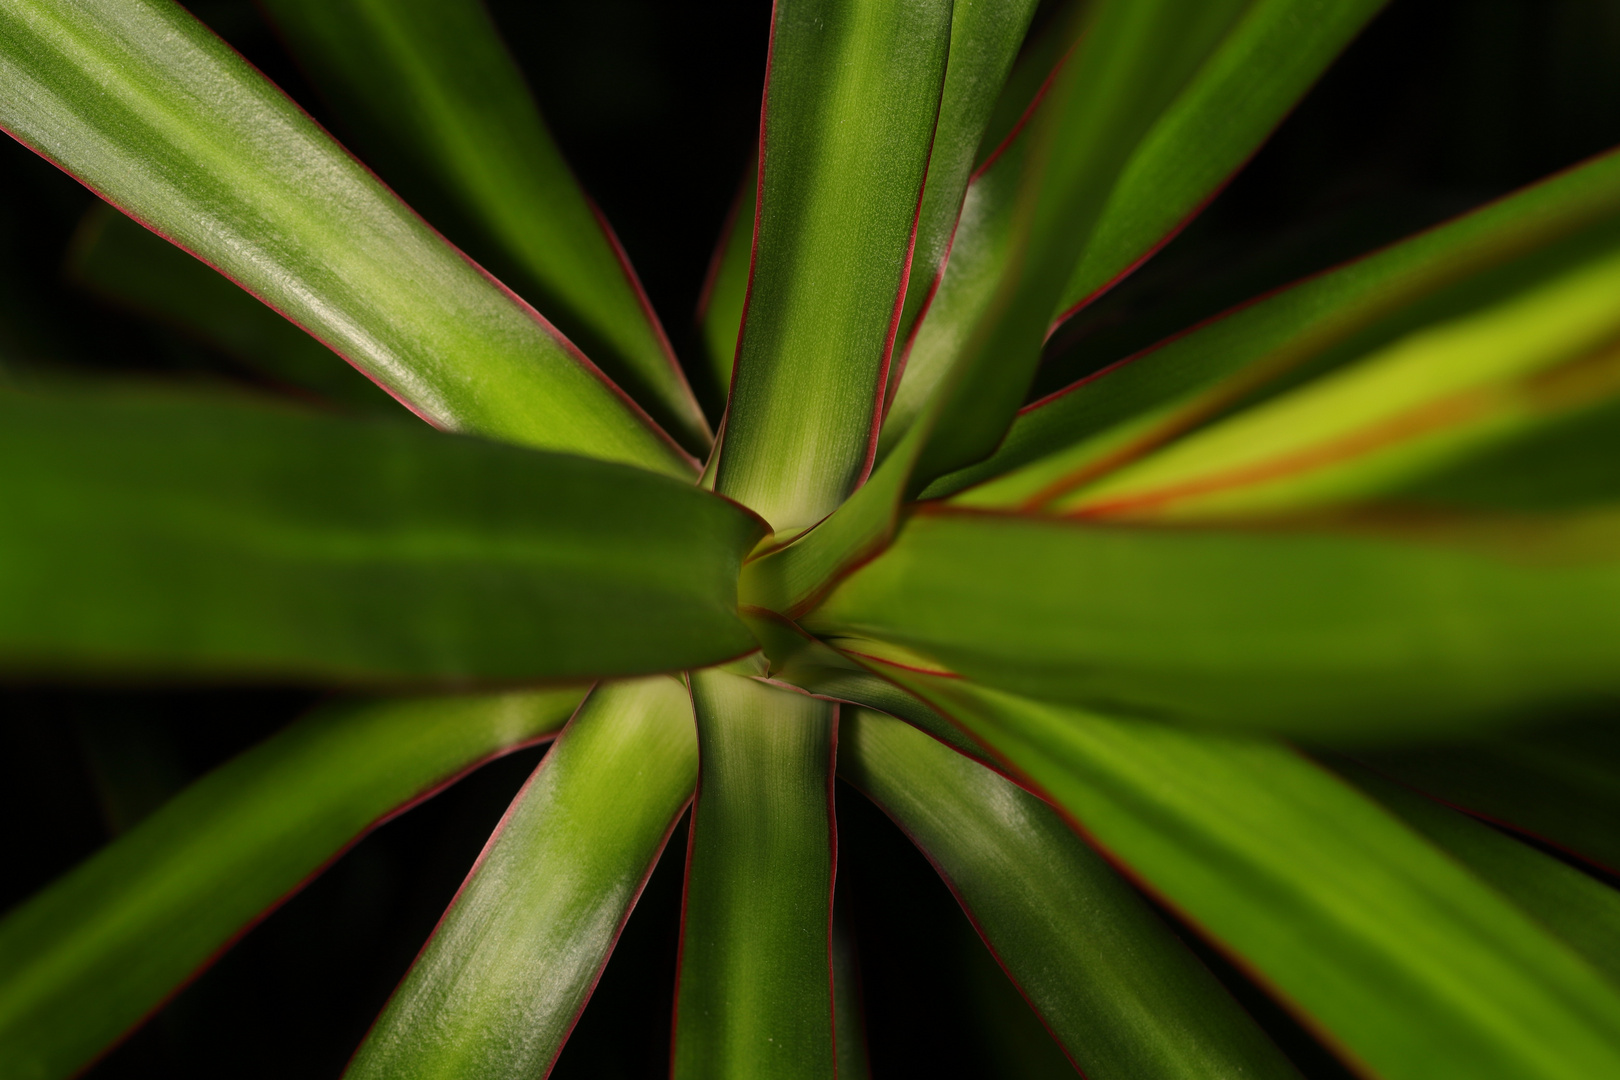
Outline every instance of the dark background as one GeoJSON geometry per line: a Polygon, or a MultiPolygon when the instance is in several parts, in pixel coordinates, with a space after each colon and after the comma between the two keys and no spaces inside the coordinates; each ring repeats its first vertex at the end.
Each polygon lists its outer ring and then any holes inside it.
{"type": "MultiPolygon", "coordinates": [[[[1364,252],[1620,143],[1620,0],[1394,0],[1205,215],[1140,273],[1057,335],[1034,393],[1040,394],[1257,292],[1364,252]]],[[[711,248],[754,141],[769,18],[768,0],[590,0],[580,3],[512,0],[491,5],[571,163],[615,227],[683,356],[698,356],[691,317],[711,248]]],[[[541,751],[530,750],[503,760],[373,834],[260,927],[87,1075],[95,1077],[335,1077],[541,751]]],[[[177,787],[269,734],[318,700],[315,692],[251,687],[193,690],[12,684],[0,687],[0,906],[7,909],[74,865],[177,787]]],[[[859,794],[840,789],[840,887],[854,914],[875,1073],[879,1076],[1060,1076],[1065,1066],[983,949],[928,864],[859,794]]],[[[240,377],[231,362],[178,335],[106,308],[63,282],[62,254],[91,196],[30,153],[0,144],[0,362],[201,379],[240,377]]],[[[678,930],[681,860],[667,857],[653,878],[554,1076],[661,1077],[667,1073],[668,1018],[678,930]]],[[[246,0],[198,0],[193,9],[344,138],[246,0]]],[[[1207,949],[1204,956],[1313,1077],[1346,1076],[1320,1048],[1207,949]]]]}

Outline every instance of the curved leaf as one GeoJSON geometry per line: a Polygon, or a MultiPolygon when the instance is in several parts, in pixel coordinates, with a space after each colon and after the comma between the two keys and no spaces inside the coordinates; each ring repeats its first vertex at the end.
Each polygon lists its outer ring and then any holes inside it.
{"type": "Polygon", "coordinates": [[[273,86],[180,6],[165,0],[32,0],[0,7],[0,127],[142,223],[206,261],[327,344],[425,419],[445,429],[471,431],[540,448],[587,454],[689,478],[696,466],[552,327],[438,236],[273,86]]]}
{"type": "Polygon", "coordinates": [[[755,647],[734,610],[739,560],[762,532],[757,518],[689,484],[621,465],[443,435],[412,425],[340,420],[238,402],[143,394],[0,396],[0,628],[0,666],[12,671],[82,671],[450,684],[634,674],[725,660],[755,647]]]}
{"type": "Polygon", "coordinates": [[[775,6],[762,121],[758,212],[743,329],[738,345],[715,489],[756,509],[779,530],[807,526],[828,513],[862,480],[870,467],[946,62],[952,6],[950,0],[896,4],[875,0],[779,0],[775,6]]]}
{"type": "Polygon", "coordinates": [[[888,813],[934,864],[998,959],[1085,1076],[1100,1080],[1131,1077],[1298,1077],[1292,1067],[1221,986],[1124,881],[1040,799],[901,722],[870,710],[850,709],[841,720],[839,773],[888,813]]]}
{"type": "Polygon", "coordinates": [[[580,189],[479,0],[267,0],[266,8],[295,53],[398,191],[452,235],[468,234],[479,257],[515,286],[693,452],[705,452],[712,437],[652,309],[611,230],[580,189]]]}
{"type": "Polygon", "coordinates": [[[1620,994],[1571,951],[1483,883],[1374,803],[1296,753],[1272,742],[1181,730],[1147,721],[1124,721],[1025,700],[885,664],[884,675],[915,690],[989,743],[1051,796],[1101,849],[1258,976],[1362,1071],[1389,1080],[1431,1080],[1439,1076],[1487,1080],[1580,1080],[1620,1070],[1620,994]]]}
{"type": "Polygon", "coordinates": [[[548,1072],[584,1006],[674,826],[691,798],[697,774],[697,746],[686,689],[673,677],[604,684],[593,691],[513,802],[419,956],[360,1047],[344,1076],[398,1078],[543,1076],[548,1072]]]}
{"type": "Polygon", "coordinates": [[[1149,717],[1373,742],[1487,723],[1572,702],[1615,699],[1620,693],[1620,561],[1614,556],[1620,521],[1612,512],[1549,522],[1337,522],[1334,531],[1307,522],[1245,531],[1101,527],[1054,519],[944,512],[916,514],[887,552],[850,576],[801,624],[835,643],[851,637],[891,642],[972,678],[1018,693],[1149,717]]]}
{"type": "Polygon", "coordinates": [[[697,315],[714,385],[722,401],[729,392],[747,295],[752,258],[758,178],[758,155],[755,151],[724,224],[708,269],[699,303],[697,315]]]}
{"type": "Polygon", "coordinates": [[[836,736],[836,708],[830,704],[714,669],[690,673],[700,749],[700,775],[690,834],[673,1049],[675,1079],[832,1077],[835,1072],[833,993],[829,938],[835,851],[831,797],[836,736]]]}
{"type": "Polygon", "coordinates": [[[106,204],[98,204],[86,215],[68,255],[68,274],[80,285],[114,303],[181,329],[276,381],[312,391],[341,406],[371,414],[397,416],[401,405],[353,368],[337,359],[330,349],[215,271],[106,204]]]}
{"type": "Polygon", "coordinates": [[[533,693],[343,704],[321,708],[190,786],[147,819],[0,921],[0,1057],[6,1074],[47,1080],[74,1075],[234,941],[243,931],[321,871],[364,833],[493,757],[551,736],[568,719],[583,693],[576,688],[533,693]]]}
{"type": "Polygon", "coordinates": [[[1591,965],[1620,987],[1620,891],[1599,882],[1589,875],[1473,819],[1349,761],[1333,757],[1326,764],[1460,862],[1577,951],[1591,965]]]}
{"type": "Polygon", "coordinates": [[[1609,153],[1432,230],[1237,309],[1078,382],[1023,411],[994,457],[933,484],[923,495],[936,498],[960,492],[959,502],[977,506],[1010,506],[1047,501],[1141,457],[1265,390],[1307,371],[1327,369],[1384,346],[1440,318],[1474,310],[1544,274],[1547,261],[1556,269],[1610,246],[1620,226],[1620,154],[1609,153]]]}

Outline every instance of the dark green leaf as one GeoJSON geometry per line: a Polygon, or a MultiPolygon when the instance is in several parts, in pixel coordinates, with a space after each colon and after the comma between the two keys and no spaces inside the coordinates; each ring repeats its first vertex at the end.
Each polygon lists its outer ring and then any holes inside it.
{"type": "Polygon", "coordinates": [[[1342,758],[1331,758],[1327,763],[1337,772],[1463,864],[1580,953],[1596,969],[1620,987],[1620,893],[1592,877],[1501,832],[1342,758]]]}
{"type": "Polygon", "coordinates": [[[750,163],[717,243],[705,281],[697,313],[712,378],[719,398],[723,400],[729,392],[734,361],[746,302],[753,249],[754,217],[758,183],[758,156],[756,152],[750,163]]]}
{"type": "Polygon", "coordinates": [[[848,709],[840,725],[839,774],[874,800],[914,841],[943,876],[989,946],[1085,1076],[1098,1080],[1141,1077],[1297,1077],[1292,1067],[1221,986],[1124,881],[1043,801],[900,721],[869,710],[848,709]]]}
{"type": "Polygon", "coordinates": [[[924,660],[1013,692],[1149,717],[1364,741],[1402,739],[1620,695],[1620,520],[1611,512],[1548,522],[1350,522],[1275,524],[1249,531],[1131,528],[1008,515],[939,512],[916,514],[888,551],[849,577],[802,623],[807,630],[861,652],[866,637],[903,646],[924,660]]]}
{"type": "Polygon", "coordinates": [[[362,141],[362,147],[392,185],[453,236],[466,234],[476,255],[527,298],[696,453],[707,450],[711,435],[660,325],[615,238],[577,184],[479,0],[390,0],[386,5],[355,0],[267,0],[265,7],[306,69],[362,141]]]}
{"type": "Polygon", "coordinates": [[[276,381],[313,391],[332,402],[366,413],[398,416],[401,405],[310,335],[200,261],[103,203],[88,214],[69,253],[68,273],[78,283],[110,301],[179,328],[276,381]]]}
{"type": "Polygon", "coordinates": [[[698,759],[690,699],[677,678],[658,676],[643,680],[601,685],[590,696],[515,799],[430,939],[366,1038],[344,1076],[355,1078],[503,1078],[546,1075],[591,993],[649,874],[694,790],[698,759]]]}
{"type": "Polygon", "coordinates": [[[1286,747],[1271,742],[1113,719],[976,688],[971,684],[884,664],[885,675],[915,690],[992,745],[1067,810],[1093,842],[1278,993],[1352,1063],[1382,1080],[1431,1080],[1439,1075],[1484,1080],[1588,1080],[1620,1071],[1620,994],[1575,954],[1483,883],[1366,797],[1286,747]]]}
{"type": "Polygon", "coordinates": [[[690,674],[700,748],[700,776],[690,842],[675,1025],[673,1076],[678,1080],[753,1080],[757,1078],[831,1078],[834,1074],[834,1021],[829,946],[833,873],[831,792],[837,709],[828,703],[725,672],[710,669],[690,674]]]}
{"type": "Polygon", "coordinates": [[[580,688],[535,693],[338,705],[319,710],[197,782],[82,865],[0,921],[0,1073],[43,1080],[75,1075],[113,1041],[159,1006],[169,994],[265,912],[290,895],[370,828],[494,756],[547,737],[562,726],[581,698],[580,688]]]}
{"type": "Polygon", "coordinates": [[[951,0],[896,4],[880,0],[781,0],[775,7],[763,119],[760,201],[743,331],[738,346],[716,489],[756,509],[780,531],[808,526],[828,513],[862,480],[870,467],[943,77],[951,28],[951,0]]]}
{"type": "Polygon", "coordinates": [[[547,323],[445,242],[280,92],[180,6],[167,0],[33,0],[0,10],[0,126],[136,219],[208,262],[323,341],[427,420],[447,429],[471,431],[540,448],[587,454],[686,477],[695,464],[547,323]]]}
{"type": "Polygon", "coordinates": [[[467,683],[634,674],[720,661],[755,647],[734,609],[739,561],[761,532],[757,518],[686,483],[625,466],[440,434],[406,423],[346,421],[241,403],[139,393],[40,397],[0,395],[0,666],[12,671],[81,671],[293,678],[346,682],[467,683]]]}

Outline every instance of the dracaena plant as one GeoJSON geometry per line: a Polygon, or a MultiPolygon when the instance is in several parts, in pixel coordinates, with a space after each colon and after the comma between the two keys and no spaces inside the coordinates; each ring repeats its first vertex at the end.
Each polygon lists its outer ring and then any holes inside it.
{"type": "Polygon", "coordinates": [[[713,433],[619,246],[571,175],[477,0],[264,0],[287,45],[400,197],[183,8],[166,0],[0,0],[0,125],[107,200],[74,249],[78,279],[349,405],[345,411],[156,388],[32,385],[0,393],[0,664],[28,676],[281,681],[349,691],[204,778],[0,922],[0,1077],[56,1078],[79,1072],[261,915],[365,832],[497,754],[554,740],[348,1066],[349,1077],[535,1077],[551,1069],[674,827],[691,806],[671,1067],[676,1078],[863,1075],[852,962],[833,923],[835,774],[866,794],[922,848],[1072,1063],[1090,1077],[1290,1077],[1295,1067],[1140,896],[1144,890],[1234,961],[1359,1073],[1396,1080],[1620,1077],[1620,901],[1605,883],[1478,819],[1486,814],[1602,862],[1620,858],[1613,832],[1594,825],[1607,766],[1535,725],[1620,692],[1620,156],[1603,156],[1401,243],[1252,302],[1026,405],[1047,335],[1151,256],[1205,204],[1381,5],[1380,0],[1093,0],[1062,12],[1027,44],[1033,0],[775,0],[756,161],[706,290],[701,373],[730,389],[713,433]],[[1404,756],[1388,748],[1500,731],[1497,742],[1404,756]],[[488,273],[434,228],[480,251],[488,273]]]}

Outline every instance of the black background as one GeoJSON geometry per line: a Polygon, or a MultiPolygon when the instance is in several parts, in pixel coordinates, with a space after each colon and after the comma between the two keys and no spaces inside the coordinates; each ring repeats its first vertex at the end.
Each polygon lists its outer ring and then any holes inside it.
{"type": "MultiPolygon", "coordinates": [[[[1620,143],[1620,0],[1394,0],[1206,214],[1139,274],[1056,336],[1035,393],[1044,392],[1250,295],[1371,249],[1620,143]]],[[[768,0],[590,0],[584,4],[536,0],[491,4],[567,156],[621,237],[679,351],[697,357],[691,317],[713,243],[754,142],[770,10],[768,0]]],[[[371,836],[277,912],[87,1075],[95,1077],[335,1077],[540,753],[528,750],[498,762],[371,836]]],[[[178,785],[258,741],[319,700],[317,693],[285,688],[66,687],[15,682],[0,691],[0,910],[9,908],[85,857],[178,785]],[[113,800],[97,769],[111,760],[136,778],[113,800]]],[[[931,868],[858,793],[840,789],[840,886],[855,915],[874,1071],[879,1076],[1060,1076],[1065,1067],[983,950],[931,868]]],[[[49,365],[187,379],[241,378],[231,362],[177,335],[103,307],[62,282],[61,256],[91,196],[16,144],[0,145],[0,363],[49,365]]],[[[681,882],[678,856],[659,866],[554,1076],[665,1076],[681,882]]],[[[192,8],[344,139],[249,2],[199,0],[192,8]]],[[[1202,953],[1313,1077],[1348,1075],[1283,1015],[1207,949],[1202,953]]]]}

